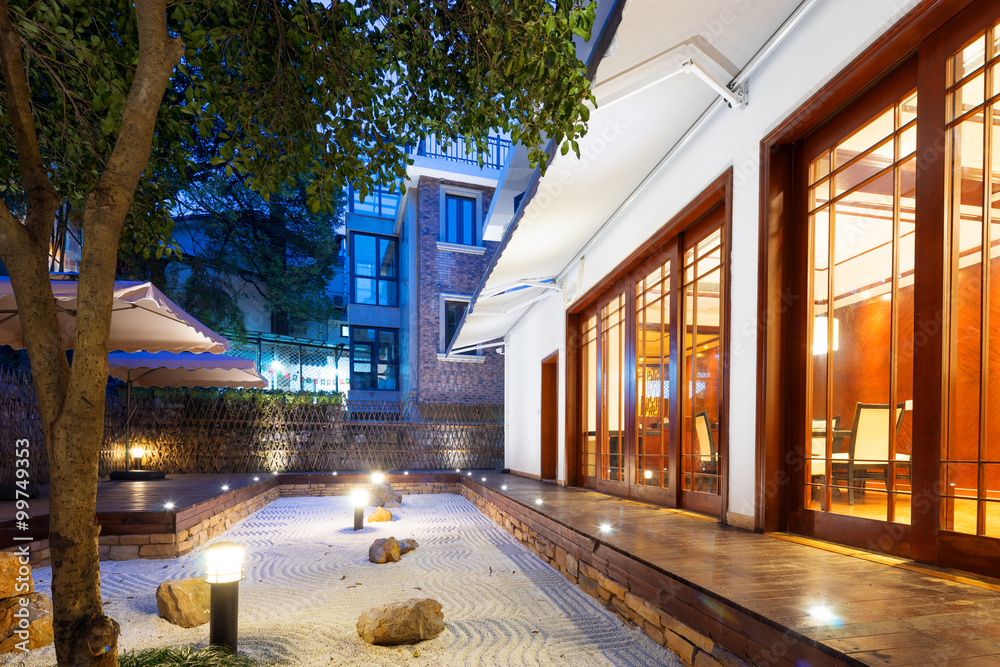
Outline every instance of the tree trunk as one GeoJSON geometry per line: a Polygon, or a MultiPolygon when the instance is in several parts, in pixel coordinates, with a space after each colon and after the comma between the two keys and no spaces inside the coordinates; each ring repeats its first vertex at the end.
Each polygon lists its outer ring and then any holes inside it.
{"type": "Polygon", "coordinates": [[[166,32],[166,0],[136,0],[135,8],[140,45],[136,70],[115,144],[104,172],[86,200],[73,365],[69,368],[47,270],[49,242],[60,198],[47,178],[48,165],[41,154],[31,113],[31,99],[25,76],[21,39],[10,19],[7,0],[0,0],[0,65],[24,191],[29,195],[27,221],[17,221],[0,199],[0,255],[9,270],[26,343],[50,467],[50,509],[49,530],[56,653],[59,666],[117,666],[118,623],[104,615],[100,587],[96,501],[99,455],[103,432],[114,274],[120,233],[139,180],[149,159],[157,112],[172,71],[183,53],[183,44],[166,32]]]}

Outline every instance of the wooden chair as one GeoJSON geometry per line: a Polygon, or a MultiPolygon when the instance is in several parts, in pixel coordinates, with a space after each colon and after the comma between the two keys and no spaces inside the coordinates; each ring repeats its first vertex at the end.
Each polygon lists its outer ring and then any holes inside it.
{"type": "MultiPolygon", "coordinates": [[[[863,493],[866,481],[871,480],[887,481],[890,467],[888,427],[890,406],[886,404],[868,404],[858,402],[856,407],[846,460],[832,460],[832,469],[833,477],[846,483],[848,490],[848,501],[850,506],[854,504],[856,485],[860,484],[860,489],[863,493]]],[[[896,478],[910,479],[910,455],[896,453],[893,462],[896,466],[896,478]]],[[[906,403],[901,403],[895,407],[895,429],[898,436],[906,403]]]]}
{"type": "MultiPolygon", "coordinates": [[[[826,437],[816,437],[815,433],[819,431],[826,431],[828,421],[824,419],[813,419],[811,426],[814,435],[811,439],[810,470],[812,483],[822,483],[826,473],[826,437]]],[[[841,446],[842,438],[835,435],[833,442],[833,459],[838,458],[839,450],[841,446]]],[[[832,430],[837,431],[840,426],[840,415],[832,417],[832,430]]],[[[847,454],[843,452],[843,457],[846,461],[847,454]]]]}
{"type": "MultiPolygon", "coordinates": [[[[707,411],[701,411],[695,415],[694,420],[695,434],[701,458],[701,474],[718,475],[718,456],[711,425],[707,411]],[[709,453],[705,454],[706,448],[709,453]]],[[[700,476],[696,489],[700,490],[707,480],[700,476]]]]}

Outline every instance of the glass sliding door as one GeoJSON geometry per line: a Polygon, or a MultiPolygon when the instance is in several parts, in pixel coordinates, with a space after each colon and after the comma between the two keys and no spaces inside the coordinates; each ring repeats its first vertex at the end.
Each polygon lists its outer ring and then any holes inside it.
{"type": "Polygon", "coordinates": [[[680,479],[684,505],[711,513],[718,512],[723,458],[723,450],[720,446],[724,416],[722,409],[723,375],[725,364],[723,341],[725,277],[723,219],[723,207],[719,207],[684,238],[682,285],[682,355],[680,479]]]}
{"type": "Polygon", "coordinates": [[[626,334],[625,329],[626,295],[622,291],[600,309],[600,322],[599,341],[601,357],[601,401],[602,405],[599,444],[600,450],[598,480],[625,484],[626,413],[626,334]]]}
{"type": "Polygon", "coordinates": [[[947,163],[946,215],[950,223],[952,243],[951,266],[951,363],[950,418],[947,439],[941,444],[941,493],[939,529],[970,535],[1000,538],[1000,332],[1000,115],[1000,25],[994,23],[949,56],[946,81],[947,163]]]}
{"type": "MultiPolygon", "coordinates": [[[[725,486],[726,420],[726,322],[728,263],[726,236],[727,209],[720,195],[691,216],[687,228],[662,240],[654,250],[609,280],[607,288],[576,315],[572,335],[578,342],[578,413],[580,473],[584,486],[636,499],[721,516],[725,486]]],[[[721,195],[728,179],[710,190],[721,195]]]]}
{"type": "Polygon", "coordinates": [[[888,107],[875,112],[861,127],[814,158],[809,165],[813,301],[811,322],[811,411],[807,436],[803,503],[806,508],[875,520],[908,524],[910,519],[911,425],[913,374],[913,313],[915,202],[916,93],[909,90],[888,107]]]}

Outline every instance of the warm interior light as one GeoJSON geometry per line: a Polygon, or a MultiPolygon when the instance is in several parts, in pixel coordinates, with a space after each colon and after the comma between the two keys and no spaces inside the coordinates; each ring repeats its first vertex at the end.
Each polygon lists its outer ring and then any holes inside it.
{"type": "Polygon", "coordinates": [[[243,580],[243,547],[237,543],[229,542],[219,542],[208,547],[205,552],[206,572],[206,581],[211,584],[217,584],[237,582],[243,580]]]}
{"type": "Polygon", "coordinates": [[[368,501],[368,492],[362,488],[357,488],[352,491],[350,495],[352,503],[355,507],[364,507],[368,501]]]}
{"type": "MultiPolygon", "coordinates": [[[[822,355],[827,353],[827,317],[823,315],[814,318],[813,335],[813,355],[822,355]]],[[[833,318],[833,339],[832,350],[836,352],[839,348],[839,319],[833,318]]]]}
{"type": "Polygon", "coordinates": [[[381,483],[385,481],[385,475],[380,472],[374,472],[371,476],[373,483],[377,484],[381,483]]]}
{"type": "Polygon", "coordinates": [[[137,446],[131,448],[129,452],[131,457],[134,459],[140,459],[144,456],[145,452],[144,448],[140,447],[141,446],[137,446]]]}
{"type": "Polygon", "coordinates": [[[649,481],[652,477],[652,471],[648,470],[644,470],[644,478],[649,481]]]}

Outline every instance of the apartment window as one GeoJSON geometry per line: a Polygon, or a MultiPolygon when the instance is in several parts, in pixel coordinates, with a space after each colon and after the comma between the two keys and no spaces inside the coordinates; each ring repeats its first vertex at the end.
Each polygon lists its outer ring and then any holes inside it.
{"type": "MultiPolygon", "coordinates": [[[[457,333],[459,325],[468,307],[470,298],[466,296],[441,295],[440,324],[440,352],[445,353],[457,333]]],[[[478,351],[473,350],[459,354],[469,356],[475,356],[478,351]]]]}
{"type": "Polygon", "coordinates": [[[482,192],[474,189],[443,185],[440,189],[440,223],[439,246],[446,250],[463,251],[455,246],[463,246],[481,251],[480,227],[482,220],[482,192]]]}
{"type": "Polygon", "coordinates": [[[351,388],[358,390],[397,390],[399,357],[398,330],[358,327],[351,327],[351,388]]]}
{"type": "Polygon", "coordinates": [[[397,243],[394,238],[355,233],[351,233],[353,287],[352,292],[352,303],[385,306],[398,306],[398,270],[397,243]]]}

